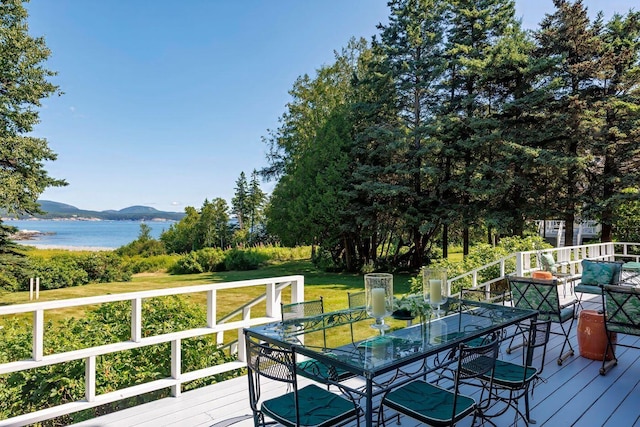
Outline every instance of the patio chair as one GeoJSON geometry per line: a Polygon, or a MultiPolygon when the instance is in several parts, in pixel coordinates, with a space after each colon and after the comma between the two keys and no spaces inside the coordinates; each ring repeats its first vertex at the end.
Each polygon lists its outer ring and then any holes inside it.
{"type": "MultiPolygon", "coordinates": [[[[282,319],[283,323],[288,323],[297,328],[304,328],[304,319],[317,318],[321,318],[324,313],[324,308],[323,299],[321,296],[319,299],[281,305],[282,319]]],[[[310,359],[298,363],[298,371],[299,375],[321,382],[326,382],[328,387],[330,381],[341,381],[354,376],[354,374],[345,370],[330,367],[316,360],[310,359]]],[[[327,343],[326,328],[321,324],[318,329],[322,335],[322,343],[323,349],[327,349],[327,343]]]]}
{"type": "Polygon", "coordinates": [[[473,413],[475,418],[482,415],[475,400],[471,397],[460,393],[459,388],[463,381],[489,375],[493,372],[498,353],[498,340],[494,340],[486,345],[469,347],[461,343],[457,350],[457,367],[454,373],[453,388],[447,388],[421,380],[415,380],[391,391],[383,397],[379,414],[379,421],[384,425],[383,408],[387,407],[407,416],[429,425],[444,426],[452,426],[462,419],[473,413]]]}
{"type": "Polygon", "coordinates": [[[602,295],[602,285],[614,285],[620,283],[623,261],[587,260],[581,260],[582,270],[582,275],[579,284],[574,286],[574,291],[580,294],[578,301],[579,307],[583,310],[582,299],[585,294],[602,295]]]}
{"type": "MultiPolygon", "coordinates": [[[[551,273],[552,277],[557,279],[563,286],[563,297],[566,297],[566,289],[569,281],[575,278],[571,273],[565,272],[561,272],[560,268],[569,266],[569,261],[556,262],[552,253],[550,252],[539,252],[539,264],[543,272],[547,272],[551,273]]],[[[570,290],[571,294],[574,294],[573,285],[570,290]]],[[[531,274],[534,279],[535,277],[535,272],[531,274]]]]}
{"type": "Polygon", "coordinates": [[[365,291],[361,291],[357,292],[347,292],[348,300],[348,306],[350,309],[361,308],[365,308],[366,304],[366,295],[365,291]]]}
{"type": "MultiPolygon", "coordinates": [[[[550,333],[565,336],[560,354],[557,360],[558,365],[562,365],[564,361],[575,353],[569,338],[569,334],[574,323],[576,315],[577,299],[561,305],[558,290],[557,279],[549,280],[538,280],[530,278],[520,277],[508,277],[509,283],[513,303],[514,307],[538,310],[539,314],[538,319],[543,320],[550,319],[551,321],[560,325],[561,333],[555,332],[550,333]],[[563,325],[569,322],[568,328],[563,325]],[[567,346],[570,348],[565,352],[567,346]]],[[[513,338],[511,344],[507,350],[508,355],[513,350],[522,346],[522,344],[513,346],[513,338]]]]}
{"type": "Polygon", "coordinates": [[[603,306],[605,312],[604,321],[607,338],[607,348],[603,355],[603,364],[600,370],[600,375],[605,375],[608,370],[617,364],[617,359],[615,355],[615,345],[632,348],[640,349],[640,347],[618,343],[614,345],[612,341],[611,333],[619,333],[640,336],[640,288],[629,286],[604,285],[602,289],[603,306]],[[610,351],[613,356],[610,361],[607,361],[607,356],[610,351]]]}
{"type": "Polygon", "coordinates": [[[499,401],[505,403],[505,407],[493,414],[484,413],[487,418],[499,416],[511,408],[516,410],[514,425],[517,425],[518,416],[522,417],[527,425],[536,423],[530,417],[529,392],[533,393],[533,388],[539,379],[544,367],[547,344],[549,340],[551,319],[532,322],[525,334],[523,358],[522,365],[497,359],[492,378],[488,373],[482,377],[484,384],[483,395],[486,388],[489,394],[489,401],[499,401]],[[518,404],[523,396],[525,403],[525,413],[521,411],[518,404]],[[541,354],[534,367],[534,357],[537,348],[541,354]],[[494,386],[490,389],[491,380],[494,386]]]}
{"type": "MultiPolygon", "coordinates": [[[[366,295],[365,291],[361,291],[357,292],[347,292],[348,300],[348,309],[365,309],[366,305],[366,295]]],[[[355,339],[354,324],[356,322],[352,322],[348,325],[350,326],[351,338],[352,343],[355,343],[355,339]]]]}
{"type": "Polygon", "coordinates": [[[260,343],[245,334],[246,346],[250,405],[252,410],[255,426],[267,425],[265,417],[272,419],[276,422],[288,427],[301,426],[313,426],[318,427],[344,425],[355,420],[359,423],[359,409],[356,403],[313,384],[298,389],[296,355],[295,351],[278,347],[265,343],[260,343]],[[263,399],[261,384],[262,377],[287,384],[291,391],[270,399],[263,399]]]}

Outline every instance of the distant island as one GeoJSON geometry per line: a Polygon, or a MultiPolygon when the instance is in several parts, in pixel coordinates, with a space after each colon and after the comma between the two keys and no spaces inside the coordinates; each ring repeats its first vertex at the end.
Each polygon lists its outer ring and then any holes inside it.
{"type": "Polygon", "coordinates": [[[146,206],[132,206],[118,210],[93,211],[80,209],[74,206],[53,201],[43,200],[37,200],[45,214],[29,215],[10,215],[5,211],[0,211],[1,218],[26,219],[56,219],[79,220],[120,220],[143,221],[164,221],[169,220],[178,221],[186,215],[181,212],[172,212],[160,211],[154,208],[146,206]]]}

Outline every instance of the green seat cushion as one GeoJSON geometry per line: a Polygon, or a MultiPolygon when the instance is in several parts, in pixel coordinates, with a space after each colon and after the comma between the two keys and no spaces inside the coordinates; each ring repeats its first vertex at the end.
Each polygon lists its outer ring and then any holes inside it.
{"type": "Polygon", "coordinates": [[[557,313],[552,313],[548,312],[540,313],[539,318],[541,320],[545,320],[550,319],[554,322],[558,322],[563,323],[575,316],[574,307],[573,305],[568,307],[562,308],[560,311],[560,315],[559,319],[557,313]]]}
{"type": "Polygon", "coordinates": [[[619,276],[621,267],[618,263],[600,262],[594,262],[587,260],[581,260],[582,268],[581,284],[587,285],[612,284],[619,276]]]}
{"type": "Polygon", "coordinates": [[[332,426],[356,415],[356,411],[354,405],[346,399],[336,394],[330,392],[316,385],[310,385],[298,390],[298,400],[300,419],[300,423],[296,424],[295,401],[294,391],[269,400],[262,403],[261,410],[265,415],[286,426],[332,426]]]}
{"type": "MultiPolygon", "coordinates": [[[[383,404],[410,417],[427,424],[441,424],[450,422],[453,412],[453,408],[454,394],[450,391],[440,387],[423,381],[418,380],[407,384],[389,393],[384,399],[383,404]]],[[[474,411],[476,405],[473,398],[463,395],[458,395],[454,420],[459,420],[474,411]]]]}
{"type": "Polygon", "coordinates": [[[544,253],[541,255],[541,259],[542,269],[549,272],[556,273],[557,271],[557,267],[555,263],[555,261],[552,254],[550,253],[544,253]]]}
{"type": "MultiPolygon", "coordinates": [[[[536,368],[529,366],[528,367],[500,360],[497,359],[494,370],[494,384],[500,385],[509,388],[515,389],[520,388],[526,383],[530,381],[534,378],[538,371],[536,368]]],[[[490,376],[483,376],[483,379],[490,380],[490,376]]]]}
{"type": "Polygon", "coordinates": [[[600,286],[594,285],[588,285],[584,284],[579,284],[574,286],[574,291],[576,292],[592,294],[600,294],[602,293],[601,288],[600,286]]]}

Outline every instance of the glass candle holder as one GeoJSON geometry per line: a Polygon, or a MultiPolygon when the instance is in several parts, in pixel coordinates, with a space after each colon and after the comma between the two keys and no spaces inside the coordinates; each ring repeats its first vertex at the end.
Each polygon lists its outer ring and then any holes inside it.
{"type": "Polygon", "coordinates": [[[447,270],[443,268],[425,268],[423,270],[423,293],[425,302],[429,304],[436,309],[436,314],[440,315],[440,307],[446,303],[448,298],[447,273],[447,270]]]}
{"type": "Polygon", "coordinates": [[[384,323],[384,318],[391,315],[393,308],[393,275],[388,273],[372,273],[364,275],[366,302],[366,310],[368,315],[376,320],[370,327],[377,329],[382,333],[390,327],[384,323]]]}

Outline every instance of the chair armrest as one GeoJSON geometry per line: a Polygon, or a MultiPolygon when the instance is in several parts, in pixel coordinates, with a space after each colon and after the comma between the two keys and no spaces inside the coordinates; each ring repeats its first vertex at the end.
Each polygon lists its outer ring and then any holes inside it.
{"type": "Polygon", "coordinates": [[[561,310],[562,309],[572,306],[576,305],[578,302],[577,298],[576,300],[575,298],[574,300],[564,304],[560,305],[561,310]]]}

